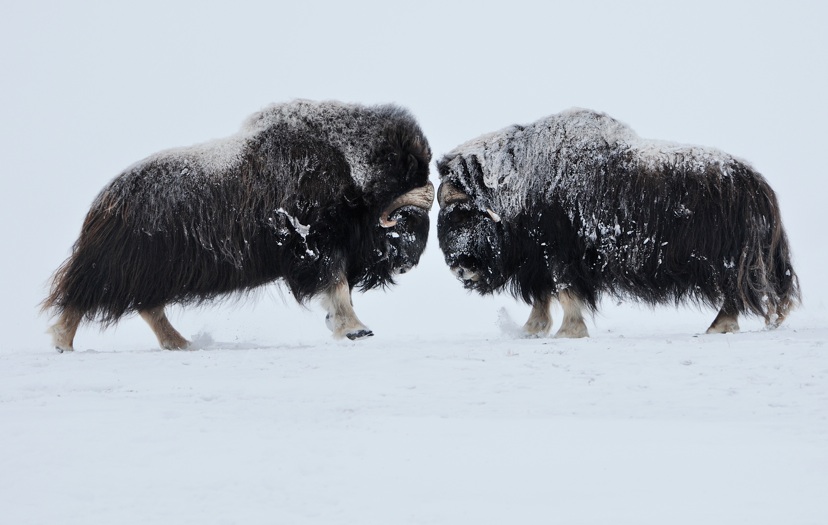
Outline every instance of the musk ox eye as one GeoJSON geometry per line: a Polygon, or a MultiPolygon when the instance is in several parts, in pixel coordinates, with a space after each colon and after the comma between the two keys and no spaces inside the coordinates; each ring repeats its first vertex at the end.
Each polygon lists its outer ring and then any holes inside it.
{"type": "Polygon", "coordinates": [[[467,222],[479,214],[475,211],[470,209],[457,208],[447,215],[447,219],[450,224],[455,225],[467,222]]]}

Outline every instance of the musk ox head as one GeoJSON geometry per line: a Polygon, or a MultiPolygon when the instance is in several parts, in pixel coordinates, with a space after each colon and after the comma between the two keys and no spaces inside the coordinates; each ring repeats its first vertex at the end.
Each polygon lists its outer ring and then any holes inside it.
{"type": "Polygon", "coordinates": [[[506,272],[508,256],[507,250],[508,226],[493,208],[490,197],[485,193],[485,188],[472,186],[463,175],[468,173],[468,164],[462,159],[453,159],[446,157],[437,163],[442,180],[438,193],[439,212],[438,219],[438,240],[446,262],[452,272],[463,284],[465,288],[475,290],[483,294],[492,292],[505,285],[509,277],[506,272]]]}
{"type": "Polygon", "coordinates": [[[421,133],[413,135],[408,132],[401,132],[392,128],[386,131],[387,139],[376,154],[380,168],[386,175],[380,179],[386,184],[390,181],[397,188],[393,191],[376,191],[380,197],[381,209],[378,220],[379,227],[385,230],[385,236],[388,247],[389,258],[392,262],[394,273],[404,273],[417,264],[427,241],[429,225],[428,213],[434,201],[434,187],[428,179],[431,153],[421,133]]]}
{"type": "MultiPolygon", "coordinates": [[[[364,185],[364,199],[371,209],[374,228],[379,228],[385,240],[384,254],[377,258],[377,266],[387,266],[387,271],[373,271],[375,275],[405,273],[418,263],[426,245],[430,223],[428,213],[434,201],[434,188],[429,179],[429,166],[431,159],[431,152],[425,137],[414,119],[406,112],[394,106],[381,106],[378,111],[394,113],[384,117],[387,122],[383,127],[369,154],[364,185]]],[[[357,182],[361,174],[351,172],[357,182]]]]}
{"type": "Polygon", "coordinates": [[[425,186],[419,187],[409,191],[397,197],[382,209],[379,218],[378,226],[383,229],[387,256],[378,260],[381,265],[387,262],[390,268],[389,273],[393,275],[405,273],[417,264],[425,248],[430,224],[428,212],[433,202],[434,188],[429,181],[425,186]]]}
{"type": "MultiPolygon", "coordinates": [[[[315,152],[307,162],[316,166],[317,175],[307,180],[298,193],[305,195],[310,208],[317,210],[344,205],[345,209],[331,214],[333,236],[349,239],[345,249],[354,260],[347,265],[359,271],[348,271],[351,284],[366,289],[392,283],[391,276],[407,271],[417,263],[425,248],[429,226],[428,212],[433,204],[434,188],[428,179],[431,152],[426,138],[414,117],[406,110],[395,105],[364,106],[352,104],[298,100],[291,103],[274,105],[251,117],[247,125],[248,130],[265,129],[277,135],[306,135],[322,142],[330,154],[317,159],[315,152]]],[[[311,217],[302,217],[300,209],[296,218],[308,220],[304,224],[318,223],[311,217]]]]}

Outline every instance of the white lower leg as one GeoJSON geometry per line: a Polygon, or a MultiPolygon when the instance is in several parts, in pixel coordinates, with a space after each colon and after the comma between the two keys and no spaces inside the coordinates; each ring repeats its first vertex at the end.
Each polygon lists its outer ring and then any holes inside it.
{"type": "Polygon", "coordinates": [[[765,320],[766,327],[770,329],[775,329],[779,327],[784,321],[786,317],[788,308],[784,306],[780,308],[776,307],[779,305],[769,305],[769,307],[765,320]]]}
{"type": "Polygon", "coordinates": [[[365,326],[357,317],[352,305],[351,291],[346,278],[343,274],[337,283],[324,293],[323,300],[323,305],[328,312],[326,321],[336,339],[347,337],[352,340],[365,338],[373,335],[372,331],[365,326]]]}
{"type": "Polygon", "coordinates": [[[710,334],[723,333],[734,333],[739,331],[738,317],[738,313],[735,308],[727,300],[718,313],[711,326],[707,329],[706,333],[710,334]]]}
{"type": "Polygon", "coordinates": [[[161,347],[168,350],[186,349],[190,344],[189,341],[182,336],[171,324],[165,314],[163,305],[149,310],[143,310],[138,313],[149,325],[155,334],[161,347]]]}
{"type": "Polygon", "coordinates": [[[48,330],[52,337],[53,343],[58,352],[73,351],[73,340],[83,315],[72,309],[67,309],[61,315],[57,323],[51,326],[48,330]]]}
{"type": "Polygon", "coordinates": [[[548,296],[541,299],[535,299],[532,304],[532,309],[529,317],[523,327],[523,331],[527,334],[532,336],[539,335],[543,335],[549,332],[553,322],[550,311],[551,297],[548,296]]]}
{"type": "Polygon", "coordinates": [[[589,336],[582,314],[582,302],[566,290],[564,290],[557,295],[563,310],[563,319],[560,327],[555,336],[557,338],[583,338],[589,336]]]}

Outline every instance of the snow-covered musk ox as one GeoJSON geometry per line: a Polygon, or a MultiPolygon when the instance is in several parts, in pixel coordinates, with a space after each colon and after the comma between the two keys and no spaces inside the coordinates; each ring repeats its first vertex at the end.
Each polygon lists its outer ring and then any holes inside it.
{"type": "Polygon", "coordinates": [[[800,293],[775,195],[764,178],[747,163],[714,149],[641,139],[629,127],[602,113],[575,108],[525,126],[514,126],[472,140],[456,148],[437,163],[440,176],[438,238],[447,263],[466,288],[485,294],[505,289],[533,306],[523,330],[529,334],[544,334],[551,328],[550,302],[557,298],[563,309],[563,318],[557,337],[588,337],[581,309],[595,310],[602,294],[637,299],[650,304],[693,302],[721,308],[707,333],[737,332],[739,313],[761,315],[769,327],[776,327],[799,301],[800,293]]]}
{"type": "Polygon", "coordinates": [[[320,295],[328,313],[326,322],[336,338],[360,339],[374,334],[355,315],[351,298],[352,287],[366,289],[392,284],[394,276],[416,265],[426,245],[434,189],[428,179],[431,153],[426,139],[412,114],[394,105],[371,106],[299,100],[267,107],[248,118],[237,135],[195,146],[164,151],[144,159],[117,176],[94,200],[69,259],[58,269],[44,307],[61,315],[50,331],[57,350],[72,350],[77,327],[83,320],[112,324],[126,314],[137,311],[152,329],[164,349],[186,348],[189,342],[171,326],[164,312],[166,304],[198,304],[225,294],[242,293],[281,278],[299,302],[320,295]]]}

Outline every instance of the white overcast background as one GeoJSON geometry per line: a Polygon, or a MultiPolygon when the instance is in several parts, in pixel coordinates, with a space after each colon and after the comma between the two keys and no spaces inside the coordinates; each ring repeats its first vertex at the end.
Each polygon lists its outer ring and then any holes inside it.
{"type": "Polygon", "coordinates": [[[0,340],[0,428],[15,428],[0,445],[0,499],[19,523],[56,519],[73,523],[161,521],[183,523],[413,523],[516,522],[555,523],[555,507],[572,523],[756,523],[760,522],[817,523],[828,507],[807,491],[828,488],[828,359],[824,340],[828,334],[826,155],[828,140],[828,7],[818,1],[441,2],[216,2],[212,1],[62,2],[0,0],[0,283],[3,336],[0,340]],[[247,300],[194,309],[170,308],[171,321],[186,337],[196,337],[204,350],[174,354],[157,351],[153,333],[135,316],[102,333],[93,325],[79,329],[75,355],[59,356],[50,348],[48,316],[38,313],[51,274],[68,255],[92,199],[121,169],[157,151],[227,136],[251,113],[266,105],[296,98],[404,105],[418,118],[436,158],[472,137],[576,106],[605,111],[647,137],[716,147],[749,161],[777,191],[805,302],[777,332],[764,332],[756,319],[743,321],[743,334],[697,339],[716,312],[668,306],[654,309],[605,300],[600,314],[588,321],[591,341],[514,340],[497,325],[501,307],[520,324],[529,308],[508,297],[482,298],[466,293],[446,269],[433,231],[421,264],[393,289],[354,295],[355,311],[377,335],[363,343],[332,343],[317,303],[303,308],[274,284],[247,300]],[[197,426],[221,448],[228,442],[263,454],[273,442],[300,449],[272,470],[255,455],[212,471],[195,468],[216,449],[172,449],[174,434],[132,454],[119,455],[114,440],[143,445],[133,433],[111,431],[112,425],[163,428],[171,419],[165,401],[179,393],[172,359],[203,367],[214,362],[237,372],[190,378],[199,395],[228,400],[223,413],[198,396],[179,423],[182,437],[198,442],[197,426]],[[575,429],[549,445],[574,447],[574,461],[556,466],[570,476],[607,475],[610,483],[592,494],[555,479],[555,490],[572,498],[553,506],[509,493],[511,482],[543,487],[532,458],[547,447],[525,437],[560,422],[561,413],[576,419],[575,429]],[[688,481],[677,495],[656,479],[636,477],[641,466],[608,436],[649,445],[684,439],[697,445],[676,468],[688,481]],[[587,367],[619,378],[595,398],[562,380],[551,386],[527,377],[520,402],[493,395],[515,377],[503,371],[524,357],[533,370],[587,367]],[[739,468],[768,467],[751,480],[776,479],[804,486],[778,503],[759,489],[748,499],[719,499],[695,490],[710,483],[739,484],[732,470],[693,470],[699,461],[716,466],[737,451],[739,468]],[[294,378],[318,367],[329,367],[330,377],[306,377],[291,391],[303,404],[288,424],[254,408],[258,402],[276,408],[285,398],[262,383],[258,398],[238,395],[251,370],[265,370],[276,386],[288,369],[294,378]],[[739,444],[754,431],[741,426],[703,448],[711,419],[776,428],[780,418],[792,422],[782,433],[756,438],[802,452],[794,471],[759,444],[755,457],[739,444]],[[695,363],[699,344],[711,347],[707,372],[729,370],[703,391],[673,390],[669,367],[695,363]],[[721,409],[726,391],[763,392],[771,384],[793,409],[768,412],[765,397],[721,409]],[[289,434],[256,440],[247,432],[211,433],[269,417],[289,434]],[[386,461],[406,482],[364,482],[384,498],[382,505],[360,492],[359,471],[383,472],[386,461]],[[484,440],[507,417],[523,437],[494,451],[484,440]],[[153,459],[187,472],[158,488],[142,466],[153,459]],[[380,377],[394,385],[431,385],[430,396],[409,397],[409,390],[361,391],[380,377]],[[343,377],[360,378],[331,393],[357,414],[329,407],[317,392],[343,377]],[[662,388],[648,399],[629,395],[642,369],[662,388]],[[502,365],[472,375],[459,362],[468,357],[502,365]],[[64,492],[74,484],[97,486],[105,498],[64,492]],[[501,484],[475,492],[473,481],[496,474],[501,484]],[[672,337],[676,354],[663,369],[658,358],[672,337]],[[536,411],[547,395],[556,397],[560,412],[536,411]],[[650,412],[637,406],[666,399],[678,404],[650,412]],[[593,445],[608,463],[581,463],[576,458],[594,458],[593,445]],[[389,412],[378,409],[373,396],[389,396],[389,412]],[[494,471],[481,467],[476,454],[495,459],[494,471]],[[617,513],[602,514],[601,503],[621,502],[617,513]],[[467,410],[459,398],[497,408],[467,410]],[[742,371],[753,362],[768,381],[742,371]],[[314,442],[320,433],[343,447],[314,442]],[[170,377],[167,383],[140,382],[149,377],[170,377]],[[672,516],[677,503],[689,503],[686,511],[672,516]],[[648,422],[647,428],[630,427],[629,419],[648,422]],[[106,480],[126,476],[118,490],[106,480]],[[712,391],[711,406],[695,403],[712,391]],[[787,369],[789,384],[772,374],[787,369]],[[322,454],[302,456],[305,444],[322,454]],[[415,443],[427,451],[407,457],[415,443]],[[421,485],[442,487],[426,495],[421,485]]]}

